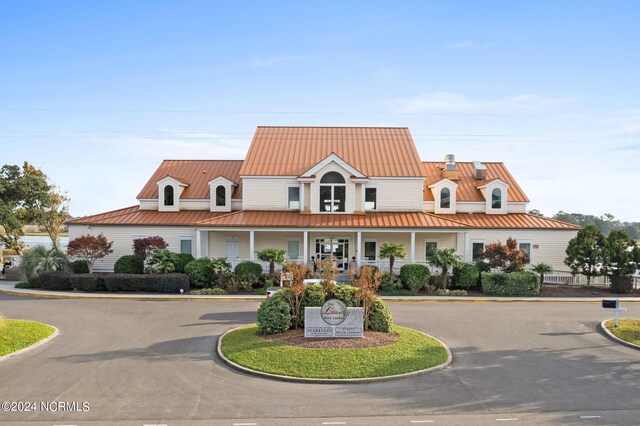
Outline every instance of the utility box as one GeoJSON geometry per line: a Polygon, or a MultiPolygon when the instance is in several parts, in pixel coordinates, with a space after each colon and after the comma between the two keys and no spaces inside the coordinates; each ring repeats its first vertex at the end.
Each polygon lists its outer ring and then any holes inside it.
{"type": "Polygon", "coordinates": [[[618,309],[619,307],[619,299],[603,299],[602,302],[602,308],[609,309],[618,309]]]}

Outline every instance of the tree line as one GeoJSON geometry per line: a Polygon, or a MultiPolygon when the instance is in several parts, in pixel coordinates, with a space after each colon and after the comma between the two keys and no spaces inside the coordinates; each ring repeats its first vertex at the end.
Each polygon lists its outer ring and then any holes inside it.
{"type": "MultiPolygon", "coordinates": [[[[611,231],[616,230],[624,231],[629,237],[635,240],[640,240],[640,222],[626,222],[616,219],[612,214],[606,213],[601,216],[588,215],[577,213],[568,213],[564,211],[560,211],[550,218],[578,225],[584,228],[589,225],[595,225],[605,237],[609,235],[611,231]]],[[[529,213],[540,216],[545,217],[539,210],[530,210],[529,213]]]]}

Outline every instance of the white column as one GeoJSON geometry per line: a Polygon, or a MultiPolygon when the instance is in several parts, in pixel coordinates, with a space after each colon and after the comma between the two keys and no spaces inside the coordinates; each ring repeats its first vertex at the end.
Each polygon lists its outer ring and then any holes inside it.
{"type": "Polygon", "coordinates": [[[302,182],[300,184],[300,194],[299,192],[300,200],[300,211],[306,210],[305,209],[305,204],[304,206],[305,200],[305,184],[306,183],[302,182]]]}
{"type": "Polygon", "coordinates": [[[365,184],[363,183],[361,183],[361,211],[365,212],[365,184]]]}
{"type": "Polygon", "coordinates": [[[362,244],[361,231],[357,231],[357,242],[356,255],[356,259],[358,267],[360,267],[362,257],[361,252],[362,248],[362,244]]]}
{"type": "Polygon", "coordinates": [[[307,264],[308,260],[308,231],[303,231],[303,260],[305,265],[307,264]]]}
{"type": "Polygon", "coordinates": [[[250,230],[249,233],[249,258],[250,260],[254,260],[255,259],[254,246],[254,230],[250,230]]]}
{"type": "Polygon", "coordinates": [[[197,229],[196,230],[196,258],[200,258],[201,256],[201,231],[197,229]]]}
{"type": "Polygon", "coordinates": [[[411,232],[410,251],[410,262],[413,263],[415,262],[415,232],[411,232]]]}
{"type": "Polygon", "coordinates": [[[209,231],[205,231],[205,257],[210,257],[209,254],[209,231]]]}

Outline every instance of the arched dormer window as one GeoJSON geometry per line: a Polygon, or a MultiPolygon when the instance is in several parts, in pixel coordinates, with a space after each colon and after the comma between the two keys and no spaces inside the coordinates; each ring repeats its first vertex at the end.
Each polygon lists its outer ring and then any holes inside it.
{"type": "Polygon", "coordinates": [[[216,187],[216,206],[225,206],[226,204],[226,189],[224,186],[220,185],[216,187]]]}
{"type": "Polygon", "coordinates": [[[321,212],[345,212],[346,200],[346,183],[344,178],[340,173],[334,172],[329,172],[322,176],[320,182],[321,184],[319,190],[319,204],[321,212]]]}
{"type": "Polygon", "coordinates": [[[167,206],[174,206],[174,190],[173,186],[169,185],[164,186],[164,205],[167,206]]]}
{"type": "Polygon", "coordinates": [[[441,189],[440,196],[440,208],[445,209],[447,209],[451,207],[451,194],[450,189],[445,187],[441,189]]]}
{"type": "Polygon", "coordinates": [[[502,207],[502,193],[501,189],[495,187],[492,191],[492,198],[491,205],[492,209],[501,209],[502,207]]]}

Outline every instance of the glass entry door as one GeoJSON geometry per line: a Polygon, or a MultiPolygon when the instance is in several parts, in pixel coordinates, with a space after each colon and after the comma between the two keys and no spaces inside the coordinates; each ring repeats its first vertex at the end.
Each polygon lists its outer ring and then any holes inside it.
{"type": "Polygon", "coordinates": [[[316,239],[316,258],[323,260],[332,256],[335,259],[336,265],[340,272],[348,271],[349,257],[349,240],[331,237],[332,238],[326,238],[316,239]]]}

